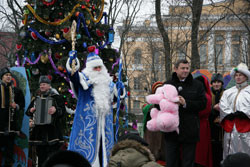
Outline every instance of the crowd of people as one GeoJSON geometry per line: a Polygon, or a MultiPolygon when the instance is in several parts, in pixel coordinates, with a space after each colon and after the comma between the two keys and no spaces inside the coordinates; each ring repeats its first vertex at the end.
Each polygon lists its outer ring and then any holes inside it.
{"type": "Polygon", "coordinates": [[[236,85],[226,90],[223,89],[223,76],[218,73],[212,75],[211,82],[204,76],[193,77],[190,71],[190,63],[186,60],[180,60],[175,64],[172,78],[165,82],[158,81],[152,85],[152,94],[165,84],[173,85],[178,92],[178,101],[179,131],[167,132],[150,132],[145,125],[150,118],[150,110],[154,107],[159,108],[159,105],[149,104],[143,106],[144,137],[129,133],[120,137],[116,144],[114,140],[114,119],[112,104],[114,97],[118,95],[117,85],[112,80],[102,60],[95,52],[88,54],[85,67],[81,72],[79,60],[71,55],[66,65],[70,80],[70,85],[77,99],[77,105],[67,149],[63,149],[64,140],[63,127],[63,118],[66,113],[66,107],[62,96],[51,85],[51,80],[46,76],[41,76],[39,80],[39,89],[34,94],[28,109],[24,111],[25,98],[21,90],[13,86],[11,81],[12,77],[11,71],[7,68],[3,68],[0,73],[1,83],[0,108],[0,147],[5,166],[12,166],[14,162],[13,155],[14,137],[20,135],[21,121],[25,113],[30,119],[29,125],[30,131],[29,146],[35,149],[38,161],[32,162],[40,167],[64,166],[119,167],[125,166],[132,167],[161,167],[163,161],[166,167],[229,167],[249,165],[250,153],[250,87],[248,83],[250,79],[250,72],[246,65],[242,63],[232,70],[230,74],[236,85]]]}

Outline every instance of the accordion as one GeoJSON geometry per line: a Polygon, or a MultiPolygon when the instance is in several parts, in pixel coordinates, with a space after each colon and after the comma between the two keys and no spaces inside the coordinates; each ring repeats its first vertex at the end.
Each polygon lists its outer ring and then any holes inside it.
{"type": "Polygon", "coordinates": [[[36,111],[34,114],[34,124],[36,125],[40,125],[51,124],[52,122],[52,114],[51,116],[48,112],[49,108],[53,105],[53,98],[51,97],[45,97],[47,98],[41,97],[37,97],[35,101],[35,105],[36,111]]]}

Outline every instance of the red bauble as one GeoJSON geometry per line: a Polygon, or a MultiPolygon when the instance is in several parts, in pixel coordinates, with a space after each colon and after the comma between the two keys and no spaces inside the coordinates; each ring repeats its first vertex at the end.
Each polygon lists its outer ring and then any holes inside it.
{"type": "Polygon", "coordinates": [[[51,80],[52,80],[52,76],[51,75],[47,75],[48,79],[51,80]]]}
{"type": "Polygon", "coordinates": [[[31,37],[35,40],[39,39],[38,38],[36,34],[34,33],[36,32],[31,32],[31,37]]]}
{"type": "Polygon", "coordinates": [[[16,49],[19,50],[22,48],[22,44],[16,44],[16,49]]]}
{"type": "Polygon", "coordinates": [[[54,55],[56,59],[61,59],[62,58],[62,54],[57,52],[54,54],[54,55]]]}
{"type": "Polygon", "coordinates": [[[64,33],[68,33],[70,29],[71,28],[67,27],[63,29],[63,31],[64,33]]]}
{"type": "Polygon", "coordinates": [[[128,90],[127,95],[130,96],[130,92],[128,90]]]}
{"type": "Polygon", "coordinates": [[[91,46],[90,46],[86,49],[88,49],[88,52],[94,52],[96,48],[96,47],[97,46],[93,45],[91,46]]]}
{"type": "Polygon", "coordinates": [[[105,33],[102,31],[98,29],[96,29],[96,32],[97,36],[102,37],[105,33]]]}
{"type": "Polygon", "coordinates": [[[81,8],[84,9],[87,7],[85,5],[81,5],[81,8]]]}

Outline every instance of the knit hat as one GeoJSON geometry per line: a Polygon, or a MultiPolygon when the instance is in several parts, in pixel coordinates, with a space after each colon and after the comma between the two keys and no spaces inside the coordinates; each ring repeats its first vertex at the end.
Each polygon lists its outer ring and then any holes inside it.
{"type": "Polygon", "coordinates": [[[49,76],[43,75],[41,76],[40,76],[39,80],[39,84],[44,83],[51,84],[51,80],[47,77],[49,76]]]}
{"type": "Polygon", "coordinates": [[[126,134],[120,137],[119,140],[119,141],[128,140],[132,140],[136,141],[145,146],[148,146],[148,144],[144,139],[139,136],[139,134],[135,134],[129,133],[127,134],[126,134]]]}
{"type": "Polygon", "coordinates": [[[219,73],[214,73],[212,76],[211,80],[211,84],[216,81],[218,81],[222,83],[223,85],[224,83],[223,76],[219,73]]]}
{"type": "Polygon", "coordinates": [[[0,79],[2,79],[3,75],[7,73],[11,73],[10,69],[7,67],[3,68],[2,68],[0,72],[0,76],[1,78],[0,79]]]}
{"type": "Polygon", "coordinates": [[[249,82],[250,80],[250,71],[248,69],[247,65],[243,63],[240,63],[238,66],[232,69],[230,74],[231,78],[234,78],[236,72],[239,72],[244,74],[248,79],[249,82]]]}
{"type": "Polygon", "coordinates": [[[91,167],[90,163],[80,154],[77,152],[66,150],[62,150],[64,151],[60,151],[56,152],[53,154],[44,162],[42,166],[45,167],[63,166],[76,167],[91,167]]]}
{"type": "Polygon", "coordinates": [[[222,167],[249,167],[250,163],[250,156],[248,154],[239,152],[238,153],[232,154],[227,156],[225,160],[223,162],[222,167]]]}
{"type": "Polygon", "coordinates": [[[102,66],[104,65],[102,59],[96,54],[94,53],[96,52],[92,52],[87,56],[86,67],[87,68],[93,68],[98,66],[102,66]]]}
{"type": "Polygon", "coordinates": [[[155,82],[152,86],[152,94],[154,94],[155,93],[157,88],[162,86],[164,83],[159,81],[155,82]]]}

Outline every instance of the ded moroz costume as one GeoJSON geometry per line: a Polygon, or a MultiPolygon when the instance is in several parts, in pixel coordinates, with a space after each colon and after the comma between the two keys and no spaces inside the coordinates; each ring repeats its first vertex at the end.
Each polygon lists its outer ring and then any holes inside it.
{"type": "MultiPolygon", "coordinates": [[[[113,119],[113,112],[111,103],[114,95],[118,94],[117,93],[116,87],[108,73],[106,68],[103,63],[102,59],[96,54],[92,52],[87,56],[86,67],[82,71],[78,71],[70,75],[70,81],[71,87],[78,100],[74,120],[70,137],[69,147],[68,148],[69,150],[78,152],[84,156],[91,164],[94,167],[107,166],[109,155],[110,157],[110,151],[114,144],[113,119]]],[[[68,60],[66,65],[68,72],[72,72],[71,64],[72,56],[68,60]]],[[[80,66],[79,60],[76,58],[77,65],[76,66],[76,70],[78,70],[80,66]]]]}

